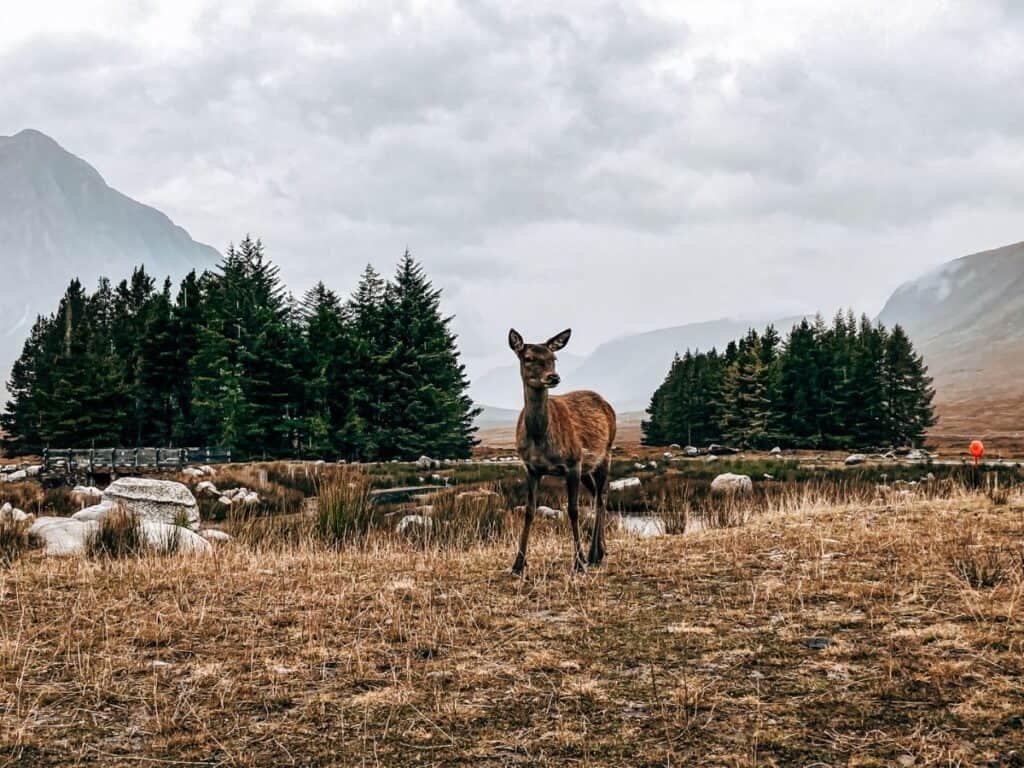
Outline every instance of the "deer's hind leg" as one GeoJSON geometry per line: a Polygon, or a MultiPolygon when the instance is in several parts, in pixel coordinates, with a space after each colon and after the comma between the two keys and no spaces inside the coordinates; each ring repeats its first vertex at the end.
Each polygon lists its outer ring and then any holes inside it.
{"type": "Polygon", "coordinates": [[[587,562],[591,565],[598,565],[602,562],[605,555],[605,527],[607,486],[610,472],[610,460],[595,469],[592,480],[595,508],[595,516],[587,562]]]}

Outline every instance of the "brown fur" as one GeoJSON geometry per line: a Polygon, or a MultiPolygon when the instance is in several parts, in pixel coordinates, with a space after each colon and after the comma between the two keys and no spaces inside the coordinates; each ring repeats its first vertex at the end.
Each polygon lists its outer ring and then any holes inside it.
{"type": "Polygon", "coordinates": [[[583,569],[583,559],[578,522],[578,493],[580,483],[591,492],[595,501],[595,521],[587,563],[598,565],[605,555],[604,539],[605,498],[616,426],[615,411],[601,396],[592,391],[578,391],[559,396],[548,396],[548,389],[561,382],[555,370],[555,352],[567,344],[571,331],[565,331],[542,344],[526,344],[514,329],[509,336],[509,344],[519,357],[525,404],[517,425],[517,450],[527,469],[528,497],[523,530],[513,571],[518,574],[525,566],[529,532],[537,504],[537,486],[544,475],[566,476],[568,496],[568,513],[573,533],[576,567],[583,569]]]}

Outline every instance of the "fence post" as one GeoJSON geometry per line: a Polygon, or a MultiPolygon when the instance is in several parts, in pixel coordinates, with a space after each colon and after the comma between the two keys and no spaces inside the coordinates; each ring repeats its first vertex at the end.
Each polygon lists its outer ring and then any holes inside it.
{"type": "Polygon", "coordinates": [[[183,449],[179,449],[178,458],[178,468],[179,472],[182,470],[187,460],[187,453],[186,449],[181,448],[183,449]]]}
{"type": "Polygon", "coordinates": [[[49,451],[48,447],[44,447],[42,453],[42,463],[44,472],[48,471],[49,467],[49,451]]]}
{"type": "Polygon", "coordinates": [[[133,464],[135,469],[138,469],[139,465],[139,448],[135,448],[133,456],[133,464]]]}
{"type": "Polygon", "coordinates": [[[75,468],[73,458],[73,452],[70,448],[67,451],[67,470],[69,477],[73,472],[75,468]]]}

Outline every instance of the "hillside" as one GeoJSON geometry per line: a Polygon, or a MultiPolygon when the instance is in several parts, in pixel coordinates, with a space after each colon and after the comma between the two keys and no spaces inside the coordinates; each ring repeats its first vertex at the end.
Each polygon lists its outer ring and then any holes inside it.
{"type": "Polygon", "coordinates": [[[180,275],[191,269],[212,266],[219,257],[215,249],[197,242],[161,212],[136,201],[111,188],[90,164],[70,153],[45,134],[30,129],[0,139],[0,253],[4,254],[0,287],[0,396],[11,364],[18,354],[36,314],[51,312],[68,281],[77,276],[90,288],[101,274],[119,280],[141,263],[155,276],[180,275]]]}
{"type": "Polygon", "coordinates": [[[934,433],[943,436],[1019,435],[1024,429],[1021,418],[1024,407],[1024,242],[969,255],[945,264],[896,289],[878,317],[886,325],[902,324],[929,365],[937,393],[936,404],[940,420],[934,433]]]}

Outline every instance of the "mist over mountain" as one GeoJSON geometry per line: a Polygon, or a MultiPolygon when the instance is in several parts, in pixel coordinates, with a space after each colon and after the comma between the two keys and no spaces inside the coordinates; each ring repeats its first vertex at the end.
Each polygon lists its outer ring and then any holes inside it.
{"type": "Polygon", "coordinates": [[[878,317],[886,325],[902,324],[930,368],[936,391],[936,405],[940,421],[935,431],[944,434],[974,435],[1020,433],[1024,427],[1024,242],[960,257],[943,265],[897,288],[878,317]]]}
{"type": "Polygon", "coordinates": [[[26,129],[12,136],[0,136],[0,342],[0,396],[6,395],[4,389],[11,363],[17,357],[36,315],[53,311],[69,280],[78,276],[90,289],[101,274],[116,281],[129,276],[133,266],[144,265],[150,274],[160,279],[168,275],[177,277],[192,269],[213,266],[220,254],[210,246],[195,242],[186,231],[158,210],[138,202],[110,187],[93,167],[38,130],[26,129]]]}

